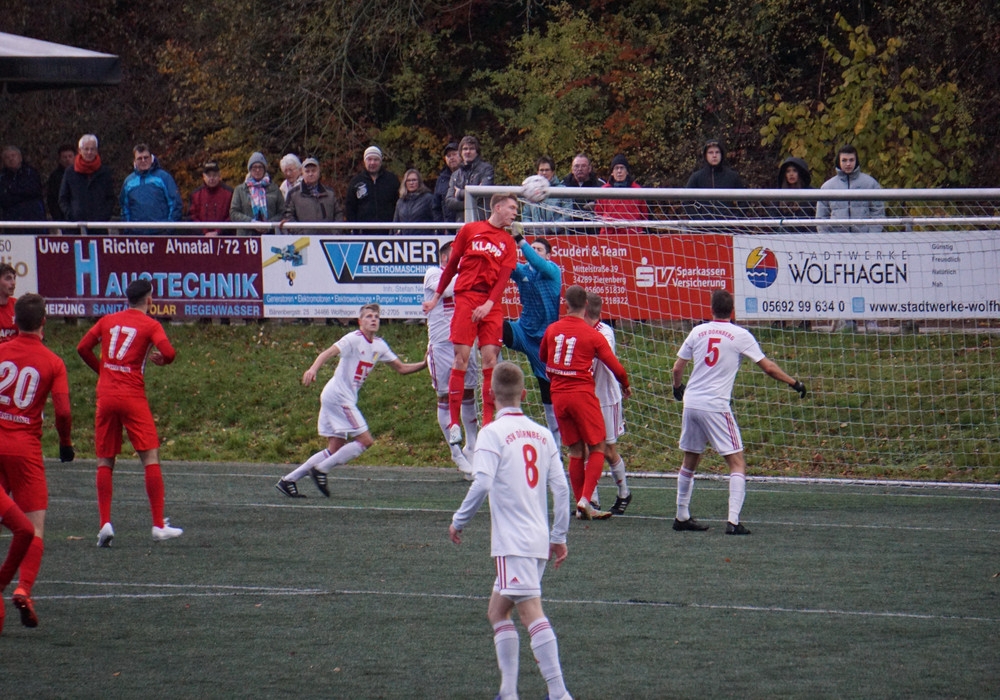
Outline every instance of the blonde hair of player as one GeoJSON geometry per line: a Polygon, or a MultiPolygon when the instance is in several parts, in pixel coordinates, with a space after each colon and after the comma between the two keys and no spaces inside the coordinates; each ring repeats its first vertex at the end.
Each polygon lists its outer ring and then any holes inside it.
{"type": "Polygon", "coordinates": [[[519,408],[525,394],[525,388],[524,375],[520,367],[508,361],[503,361],[498,363],[494,369],[492,380],[492,386],[495,397],[497,408],[519,408]]]}

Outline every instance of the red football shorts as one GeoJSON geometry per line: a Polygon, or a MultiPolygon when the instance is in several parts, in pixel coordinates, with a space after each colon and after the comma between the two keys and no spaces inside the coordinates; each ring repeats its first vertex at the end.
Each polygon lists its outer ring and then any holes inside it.
{"type": "Polygon", "coordinates": [[[122,428],[126,431],[132,447],[137,451],[145,451],[157,448],[159,443],[156,427],[146,397],[131,397],[111,396],[98,399],[95,420],[95,451],[98,458],[110,459],[116,457],[122,450],[122,428]]]}
{"type": "Polygon", "coordinates": [[[552,404],[561,435],[561,440],[564,445],[572,445],[582,441],[587,445],[596,445],[605,440],[606,430],[603,414],[599,403],[594,393],[580,392],[554,392],[552,394],[552,404]]]}
{"type": "Polygon", "coordinates": [[[0,454],[0,489],[10,493],[14,502],[26,513],[47,509],[48,495],[44,464],[39,446],[22,454],[0,454]]]}
{"type": "Polygon", "coordinates": [[[488,300],[488,295],[484,293],[467,291],[456,294],[454,315],[451,324],[450,339],[453,344],[472,346],[478,337],[480,347],[487,345],[502,346],[503,330],[503,313],[501,304],[495,304],[488,315],[477,324],[472,322],[473,311],[488,300]]]}

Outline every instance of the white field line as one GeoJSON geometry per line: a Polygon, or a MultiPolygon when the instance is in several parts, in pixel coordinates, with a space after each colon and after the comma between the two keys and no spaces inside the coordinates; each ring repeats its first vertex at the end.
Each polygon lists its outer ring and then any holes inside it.
{"type": "MultiPolygon", "coordinates": [[[[113,599],[149,599],[252,596],[373,596],[401,599],[423,599],[481,601],[489,600],[487,596],[462,594],[345,589],[323,590],[323,589],[221,585],[152,584],[50,580],[45,583],[51,585],[111,588],[148,589],[141,592],[115,592],[42,595],[33,597],[38,601],[113,599]]],[[[545,603],[552,605],[648,608],[694,609],[800,615],[820,615],[832,617],[856,617],[968,622],[1000,623],[1000,618],[961,615],[813,608],[672,602],[668,601],[544,598],[545,603]]]]}

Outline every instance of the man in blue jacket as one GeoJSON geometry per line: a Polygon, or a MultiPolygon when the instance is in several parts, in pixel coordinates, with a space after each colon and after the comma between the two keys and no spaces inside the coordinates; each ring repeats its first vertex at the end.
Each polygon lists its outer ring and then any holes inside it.
{"type": "MultiPolygon", "coordinates": [[[[171,175],[159,166],[158,162],[146,144],[138,144],[133,148],[134,160],[134,171],[126,177],[120,195],[120,200],[123,222],[177,222],[181,220],[182,210],[182,200],[177,186],[171,175]]],[[[157,233],[168,233],[168,231],[151,229],[131,229],[125,232],[134,235],[145,235],[157,233]]]]}

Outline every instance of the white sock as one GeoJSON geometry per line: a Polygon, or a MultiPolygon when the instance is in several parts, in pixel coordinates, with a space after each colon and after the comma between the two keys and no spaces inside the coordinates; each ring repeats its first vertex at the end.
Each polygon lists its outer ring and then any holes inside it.
{"type": "Polygon", "coordinates": [[[344,445],[332,455],[317,466],[316,469],[323,473],[327,473],[335,466],[344,464],[361,455],[367,449],[360,441],[355,440],[344,445]]]}
{"type": "Polygon", "coordinates": [[[466,442],[464,448],[471,454],[475,449],[478,432],[478,418],[475,399],[463,399],[461,411],[462,419],[466,437],[466,442]]]}
{"type": "Polygon", "coordinates": [[[308,460],[284,477],[282,480],[296,482],[300,479],[308,474],[313,467],[315,467],[330,456],[329,450],[325,449],[312,455],[308,460]]]}
{"type": "Polygon", "coordinates": [[[466,457],[462,450],[461,446],[456,444],[457,445],[449,445],[452,459],[459,469],[464,472],[471,473],[472,471],[472,466],[470,461],[466,457]]]}
{"type": "Polygon", "coordinates": [[[618,488],[618,496],[621,498],[627,498],[630,492],[626,478],[626,467],[623,459],[619,454],[619,460],[615,463],[610,465],[610,470],[613,478],[618,488]]]}
{"type": "Polygon", "coordinates": [[[540,671],[548,686],[548,694],[550,698],[563,698],[567,693],[560,664],[557,639],[555,634],[547,618],[542,617],[533,622],[528,631],[531,638],[531,647],[540,671]]]}
{"type": "Polygon", "coordinates": [[[546,424],[555,439],[557,450],[561,451],[561,435],[552,404],[543,404],[543,407],[545,415],[546,424]]]}
{"type": "Polygon", "coordinates": [[[501,673],[501,685],[499,694],[501,698],[517,698],[517,689],[519,669],[519,637],[514,623],[510,620],[502,620],[494,625],[494,641],[499,669],[501,673]]]}
{"type": "Polygon", "coordinates": [[[735,473],[730,475],[729,486],[729,511],[728,520],[733,524],[739,524],[740,520],[740,515],[745,498],[746,488],[746,479],[744,474],[735,473]]]}
{"type": "Polygon", "coordinates": [[[439,402],[437,405],[437,416],[438,422],[446,441],[448,437],[447,430],[450,424],[450,413],[447,401],[443,404],[439,402]]]}
{"type": "Polygon", "coordinates": [[[691,472],[682,467],[678,476],[676,504],[677,502],[677,510],[676,519],[683,521],[691,518],[689,507],[692,495],[694,478],[694,472],[691,472]]]}

